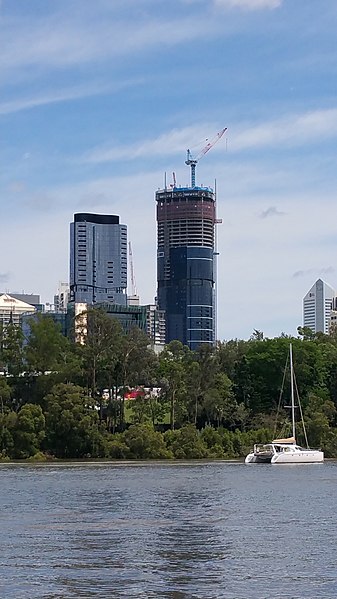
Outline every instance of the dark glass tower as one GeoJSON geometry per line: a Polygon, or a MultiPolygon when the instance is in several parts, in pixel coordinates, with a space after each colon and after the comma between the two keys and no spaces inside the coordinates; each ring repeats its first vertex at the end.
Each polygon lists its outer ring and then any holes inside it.
{"type": "Polygon", "coordinates": [[[126,225],[119,224],[119,216],[82,213],[74,214],[74,221],[70,225],[70,302],[94,304],[104,302],[127,305],[127,229],[126,225]]]}
{"type": "Polygon", "coordinates": [[[203,344],[213,345],[215,341],[215,220],[215,196],[212,189],[204,187],[174,188],[156,191],[157,215],[157,292],[159,309],[166,311],[166,342],[176,339],[189,346],[193,350],[203,344]]]}

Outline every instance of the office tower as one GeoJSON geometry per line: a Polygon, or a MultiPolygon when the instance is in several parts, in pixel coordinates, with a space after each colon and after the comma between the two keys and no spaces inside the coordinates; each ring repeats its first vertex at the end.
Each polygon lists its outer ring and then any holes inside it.
{"type": "Polygon", "coordinates": [[[166,344],[175,338],[194,350],[202,344],[214,345],[215,337],[215,228],[216,216],[215,195],[212,189],[205,187],[196,187],[193,179],[192,187],[174,187],[156,191],[157,217],[157,294],[158,308],[166,312],[166,344]]]}
{"type": "Polygon", "coordinates": [[[70,302],[89,304],[106,303],[113,303],[123,305],[127,305],[127,226],[119,223],[119,217],[114,215],[79,213],[74,215],[74,221],[70,225],[70,302]]]}
{"type": "Polygon", "coordinates": [[[320,279],[318,279],[308,292],[303,299],[303,326],[311,329],[314,333],[321,332],[328,334],[330,327],[330,319],[333,300],[335,296],[335,291],[326,283],[320,279]]]}

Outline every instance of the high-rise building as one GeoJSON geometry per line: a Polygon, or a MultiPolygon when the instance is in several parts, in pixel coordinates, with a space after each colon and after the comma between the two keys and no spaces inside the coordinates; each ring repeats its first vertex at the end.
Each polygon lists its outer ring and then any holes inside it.
{"type": "Polygon", "coordinates": [[[330,320],[333,300],[336,294],[333,288],[321,279],[318,279],[308,292],[303,299],[303,326],[311,329],[314,333],[321,332],[328,334],[330,327],[330,320]]]}
{"type": "Polygon", "coordinates": [[[159,310],[164,310],[166,315],[166,342],[176,339],[189,346],[193,350],[202,344],[214,344],[216,335],[215,326],[215,229],[216,216],[215,195],[211,188],[194,186],[181,188],[175,186],[169,189],[158,190],[156,194],[157,214],[157,298],[159,310]]]}
{"type": "Polygon", "coordinates": [[[70,302],[93,304],[105,302],[127,305],[127,226],[119,223],[119,216],[98,214],[78,213],[74,215],[74,221],[70,226],[70,302]]]}

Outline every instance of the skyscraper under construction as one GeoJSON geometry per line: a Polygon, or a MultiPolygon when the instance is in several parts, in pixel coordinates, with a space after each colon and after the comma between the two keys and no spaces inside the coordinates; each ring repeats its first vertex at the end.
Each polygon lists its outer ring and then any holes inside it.
{"type": "MultiPolygon", "coordinates": [[[[191,187],[177,187],[174,177],[174,185],[156,192],[157,216],[157,299],[159,309],[166,312],[166,343],[175,339],[179,340],[193,350],[204,344],[213,345],[216,339],[215,290],[215,242],[216,200],[214,191],[208,187],[195,186],[195,167],[199,157],[192,159],[189,150],[186,163],[191,166],[191,187]]],[[[224,128],[212,143],[208,143],[200,155],[204,155],[224,133],[224,128]]]]}

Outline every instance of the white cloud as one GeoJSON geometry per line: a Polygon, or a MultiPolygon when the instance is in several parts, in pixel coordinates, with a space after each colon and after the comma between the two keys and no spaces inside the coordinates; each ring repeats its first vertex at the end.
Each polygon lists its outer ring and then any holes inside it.
{"type": "MultiPolygon", "coordinates": [[[[263,147],[286,147],[299,146],[307,143],[311,140],[319,139],[320,143],[324,139],[334,138],[337,134],[337,108],[332,109],[315,111],[300,114],[291,114],[279,119],[255,125],[238,126],[229,124],[229,130],[225,135],[228,140],[229,153],[235,153],[252,148],[263,147]]],[[[213,133],[222,127],[207,122],[196,126],[185,127],[180,129],[176,128],[155,138],[127,145],[118,145],[117,141],[112,145],[99,146],[84,154],[80,161],[91,163],[100,163],[124,160],[132,160],[156,156],[167,156],[176,154],[189,147],[198,145],[195,153],[201,150],[209,135],[210,139],[213,133]]],[[[227,144],[222,140],[212,151],[226,152],[227,144]]]]}
{"type": "Polygon", "coordinates": [[[326,138],[334,138],[337,134],[337,108],[313,111],[295,115],[289,115],[276,120],[253,126],[244,126],[230,128],[231,135],[229,135],[230,143],[230,149],[235,152],[256,147],[275,147],[281,144],[289,147],[304,144],[310,140],[326,138]]]}
{"type": "MultiPolygon", "coordinates": [[[[31,97],[26,97],[15,99],[0,103],[0,115],[9,114],[50,104],[75,100],[82,98],[108,93],[110,94],[119,91],[124,88],[138,84],[142,80],[138,79],[127,81],[122,81],[116,84],[105,84],[79,85],[76,87],[61,89],[52,93],[36,95],[31,97]]],[[[29,156],[25,156],[27,159],[29,156]]]]}
{"type": "Polygon", "coordinates": [[[130,160],[154,156],[166,156],[180,153],[185,149],[189,148],[193,145],[199,144],[199,151],[205,145],[208,133],[215,130],[214,125],[209,125],[206,123],[197,127],[193,126],[178,129],[174,129],[153,139],[148,139],[144,141],[123,146],[119,146],[115,144],[111,146],[98,147],[89,152],[84,155],[83,160],[92,163],[109,162],[123,160],[130,160]]]}
{"type": "Polygon", "coordinates": [[[3,22],[1,34],[2,44],[0,59],[0,66],[10,71],[35,67],[57,69],[89,64],[97,61],[108,62],[112,57],[129,56],[136,52],[146,51],[154,46],[171,46],[196,39],[201,35],[220,33],[223,35],[223,27],[211,20],[207,23],[202,19],[192,15],[181,18],[172,17],[171,21],[154,17],[150,18],[129,19],[123,14],[113,19],[102,11],[92,18],[84,13],[81,17],[75,18],[70,14],[66,19],[62,14],[44,19],[34,19],[30,23],[17,21],[3,22]]]}
{"type": "Polygon", "coordinates": [[[214,0],[215,6],[222,8],[238,8],[246,10],[273,9],[280,7],[282,3],[282,0],[214,0]]]}

